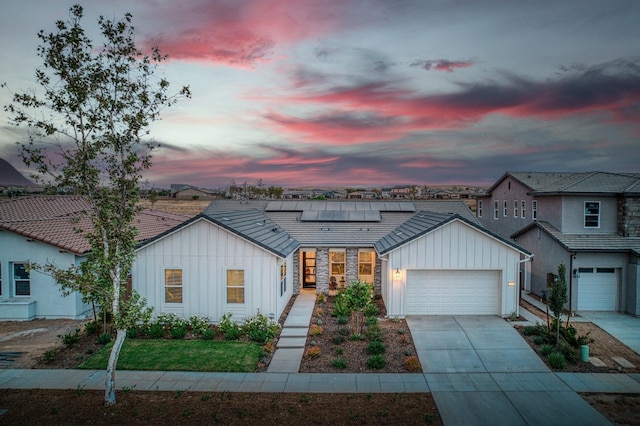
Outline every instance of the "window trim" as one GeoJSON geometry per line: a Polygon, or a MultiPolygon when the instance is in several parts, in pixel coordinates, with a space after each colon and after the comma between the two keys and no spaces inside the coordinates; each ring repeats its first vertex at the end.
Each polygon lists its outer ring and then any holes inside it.
{"type": "Polygon", "coordinates": [[[483,200],[478,200],[477,209],[477,216],[478,218],[482,218],[483,210],[483,200]]]}
{"type": "Polygon", "coordinates": [[[584,201],[583,227],[586,229],[600,229],[601,209],[601,201],[584,201]],[[597,204],[597,214],[592,213],[587,210],[587,204],[597,204]],[[587,217],[595,217],[597,221],[597,225],[593,226],[587,224],[587,217]]]}
{"type": "Polygon", "coordinates": [[[526,218],[526,200],[522,200],[521,203],[521,218],[524,219],[526,218]]]}
{"type": "Polygon", "coordinates": [[[498,220],[499,218],[499,200],[494,200],[494,220],[498,220]]]}
{"type": "Polygon", "coordinates": [[[344,277],[346,274],[346,260],[347,262],[346,253],[346,248],[333,248],[329,250],[329,276],[340,276],[344,277]],[[334,262],[332,257],[332,253],[342,253],[344,256],[344,260],[341,262],[334,262]],[[333,264],[343,264],[342,272],[333,273],[333,264]]]}
{"type": "Polygon", "coordinates": [[[518,200],[514,200],[514,218],[518,218],[519,214],[519,204],[518,200]]]}
{"type": "Polygon", "coordinates": [[[503,205],[503,215],[504,217],[508,217],[508,205],[507,200],[504,200],[503,205]]]}
{"type": "Polygon", "coordinates": [[[15,261],[10,263],[11,265],[10,271],[11,275],[11,284],[14,296],[22,298],[23,297],[27,298],[31,296],[31,281],[30,270],[27,274],[29,279],[16,279],[15,269],[16,265],[25,265],[28,269],[29,261],[15,261]],[[17,285],[18,281],[23,282],[25,281],[28,282],[28,294],[18,294],[18,290],[17,285]]]}
{"type": "Polygon", "coordinates": [[[358,252],[358,280],[360,280],[360,276],[363,275],[374,277],[375,275],[375,251],[371,249],[359,249],[358,252]],[[370,266],[370,274],[361,274],[361,264],[369,264],[370,266]],[[369,261],[362,262],[360,258],[360,253],[368,253],[371,257],[369,261]]]}
{"type": "Polygon", "coordinates": [[[232,305],[244,305],[246,302],[246,272],[245,268],[235,267],[230,267],[225,270],[225,303],[232,305]],[[232,286],[229,285],[229,273],[235,271],[242,271],[242,285],[238,285],[232,286]],[[242,289],[242,302],[233,302],[229,301],[229,289],[242,289]]]}
{"type": "Polygon", "coordinates": [[[164,293],[163,304],[174,305],[179,305],[184,303],[184,269],[177,267],[163,267],[164,293]],[[173,284],[169,285],[167,279],[167,271],[180,271],[180,285],[173,284]],[[167,289],[180,288],[180,302],[170,301],[167,300],[167,289]]]}

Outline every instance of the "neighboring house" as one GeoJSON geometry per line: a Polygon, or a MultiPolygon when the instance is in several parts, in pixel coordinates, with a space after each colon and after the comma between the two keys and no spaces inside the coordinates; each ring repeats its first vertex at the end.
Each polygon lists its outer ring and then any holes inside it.
{"type": "Polygon", "coordinates": [[[567,307],[573,311],[618,311],[640,316],[640,178],[640,174],[592,172],[582,173],[507,172],[482,195],[477,197],[477,216],[484,227],[505,238],[509,238],[536,255],[525,274],[531,277],[524,280],[523,290],[543,295],[555,278],[560,261],[566,265],[569,296],[567,307]]]}
{"type": "Polygon", "coordinates": [[[371,191],[356,191],[348,194],[348,199],[375,199],[377,198],[377,194],[375,192],[371,191]]]}
{"type": "MultiPolygon", "coordinates": [[[[82,263],[90,249],[88,242],[76,229],[87,229],[90,225],[84,214],[90,207],[84,198],[76,196],[31,196],[0,202],[0,320],[28,320],[36,318],[85,318],[91,307],[83,303],[81,295],[76,292],[64,298],[59,287],[49,275],[30,269],[30,263],[44,264],[50,261],[62,268],[82,263]]],[[[135,218],[140,240],[148,239],[173,227],[184,221],[186,217],[168,213],[144,210],[135,218]]]]}
{"type": "Polygon", "coordinates": [[[192,188],[186,188],[176,191],[174,195],[175,199],[190,199],[211,200],[215,198],[221,198],[222,195],[217,191],[196,188],[190,187],[192,188]]]}
{"type": "Polygon", "coordinates": [[[330,294],[353,280],[362,280],[373,284],[376,293],[382,295],[390,317],[417,314],[486,314],[506,316],[518,311],[519,265],[528,255],[527,251],[483,229],[463,202],[337,201],[257,201],[215,200],[202,214],[159,236],[140,245],[133,271],[133,285],[159,312],[173,312],[183,316],[206,315],[216,322],[225,312],[231,312],[237,320],[260,312],[278,318],[291,296],[304,291],[330,294]]]}

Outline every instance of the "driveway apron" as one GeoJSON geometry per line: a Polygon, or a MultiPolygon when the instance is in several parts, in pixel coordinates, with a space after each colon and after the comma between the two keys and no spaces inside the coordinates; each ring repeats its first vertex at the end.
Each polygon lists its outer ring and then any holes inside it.
{"type": "Polygon", "coordinates": [[[428,384],[445,424],[466,425],[509,425],[566,424],[580,422],[587,424],[610,424],[606,419],[550,371],[514,328],[503,319],[495,316],[408,316],[406,319],[428,384]]]}

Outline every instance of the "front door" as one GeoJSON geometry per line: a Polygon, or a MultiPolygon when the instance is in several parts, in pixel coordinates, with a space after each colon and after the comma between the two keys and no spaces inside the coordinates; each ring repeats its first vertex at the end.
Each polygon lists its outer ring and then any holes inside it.
{"type": "Polygon", "coordinates": [[[302,251],[302,268],[303,288],[316,288],[316,255],[315,251],[302,251]]]}

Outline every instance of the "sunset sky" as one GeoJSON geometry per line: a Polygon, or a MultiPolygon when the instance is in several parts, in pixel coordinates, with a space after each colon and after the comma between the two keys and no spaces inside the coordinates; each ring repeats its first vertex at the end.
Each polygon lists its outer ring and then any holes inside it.
{"type": "MultiPolygon", "coordinates": [[[[438,185],[449,184],[488,185],[507,171],[591,171],[640,172],[640,1],[544,0],[531,1],[431,0],[94,0],[81,2],[85,9],[83,26],[96,43],[97,16],[121,19],[126,12],[132,12],[137,44],[145,51],[156,45],[171,58],[160,70],[176,89],[189,84],[194,97],[162,112],[162,121],[152,125],[152,137],[163,146],[155,155],[153,168],[146,177],[152,185],[168,187],[172,183],[187,183],[206,188],[219,188],[232,182],[254,184],[261,178],[266,186],[388,186],[398,184],[438,185]]],[[[36,54],[38,30],[53,31],[55,20],[67,20],[71,0],[3,0],[0,15],[0,82],[6,82],[9,89],[0,89],[0,106],[9,103],[11,92],[37,88],[33,72],[42,63],[36,54]]],[[[7,113],[0,111],[0,155],[28,176],[15,144],[26,132],[9,126],[7,113]]]]}

